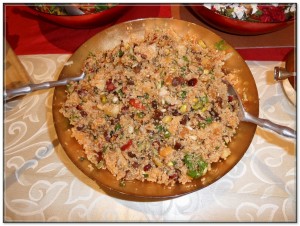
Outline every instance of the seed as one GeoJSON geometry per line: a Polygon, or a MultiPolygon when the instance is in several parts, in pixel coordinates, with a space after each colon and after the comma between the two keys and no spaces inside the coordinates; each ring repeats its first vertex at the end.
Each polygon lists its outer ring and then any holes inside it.
{"type": "Polygon", "coordinates": [[[172,117],[168,115],[169,116],[165,116],[162,120],[164,123],[168,123],[172,121],[172,117]]]}
{"type": "Polygon", "coordinates": [[[100,98],[102,104],[103,104],[107,103],[107,99],[106,95],[101,95],[100,98]]]}
{"type": "Polygon", "coordinates": [[[187,110],[187,105],[185,104],[181,106],[179,110],[181,114],[182,113],[185,113],[187,110]]]}

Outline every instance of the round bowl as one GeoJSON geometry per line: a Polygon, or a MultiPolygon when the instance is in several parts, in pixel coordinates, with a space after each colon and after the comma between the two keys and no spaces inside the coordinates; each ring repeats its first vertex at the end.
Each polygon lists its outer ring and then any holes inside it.
{"type": "MultiPolygon", "coordinates": [[[[63,162],[67,165],[74,165],[89,178],[97,184],[103,190],[110,195],[129,200],[149,201],[154,201],[174,198],[180,196],[197,191],[212,184],[230,171],[241,159],[251,143],[256,130],[256,125],[244,122],[240,122],[237,133],[229,145],[232,154],[226,160],[213,163],[211,170],[201,178],[195,179],[191,183],[180,184],[170,187],[152,182],[132,181],[126,181],[126,186],[120,186],[119,182],[108,170],[98,169],[95,166],[91,171],[91,164],[88,160],[83,161],[84,151],[82,147],[71,134],[71,126],[67,118],[64,117],[60,110],[67,98],[65,86],[55,88],[52,107],[54,124],[59,141],[69,159],[63,162]]],[[[226,53],[230,54],[230,58],[225,61],[224,70],[235,71],[235,75],[239,82],[237,86],[240,95],[244,92],[248,99],[243,102],[248,112],[257,116],[259,112],[259,104],[257,88],[252,74],[245,62],[238,52],[220,37],[211,31],[196,24],[180,20],[157,18],[155,19],[141,19],[117,24],[106,29],[98,33],[83,44],[77,50],[69,59],[70,64],[64,67],[59,76],[59,80],[69,77],[73,77],[80,74],[85,60],[91,52],[98,51],[103,51],[114,48],[122,41],[126,42],[132,35],[139,38],[144,38],[145,30],[153,30],[161,28],[169,28],[181,36],[190,35],[194,36],[204,41],[206,45],[215,48],[216,43],[223,42],[226,47],[226,53]]],[[[79,177],[77,173],[75,175],[79,177]]]]}
{"type": "Polygon", "coordinates": [[[237,35],[258,35],[265,34],[277,31],[282,29],[294,23],[294,19],[284,22],[265,23],[253,22],[243,21],[235,19],[230,18],[216,13],[202,5],[194,5],[190,8],[205,22],[215,28],[221,31],[237,35]]]}
{"type": "Polygon", "coordinates": [[[118,5],[100,12],[96,13],[80,15],[56,15],[43,12],[36,10],[33,6],[29,6],[29,7],[35,15],[36,15],[56,24],[71,28],[92,28],[109,23],[119,18],[124,12],[130,8],[130,6],[128,5],[124,5],[118,4],[118,5]]]}

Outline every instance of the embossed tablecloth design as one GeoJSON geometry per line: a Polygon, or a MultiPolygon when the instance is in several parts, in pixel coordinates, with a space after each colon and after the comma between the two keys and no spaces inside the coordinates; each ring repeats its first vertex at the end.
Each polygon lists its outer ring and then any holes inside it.
{"type": "MultiPolygon", "coordinates": [[[[156,202],[135,202],[116,199],[92,188],[93,184],[89,186],[73,175],[72,169],[65,166],[64,162],[69,162],[63,157],[63,151],[58,141],[53,124],[52,113],[52,101],[53,89],[33,93],[4,105],[4,207],[4,221],[61,221],[95,221],[104,222],[111,221],[116,222],[181,221],[214,222],[218,221],[243,222],[281,222],[296,222],[296,146],[294,140],[283,138],[271,132],[258,128],[251,144],[241,161],[225,176],[212,185],[197,192],[171,200],[156,202]]],[[[284,62],[268,62],[248,61],[247,63],[254,75],[259,92],[260,104],[260,116],[279,124],[283,124],[293,128],[296,128],[296,109],[289,101],[283,91],[281,84],[273,81],[273,66],[282,66],[284,62]]],[[[23,55],[19,57],[35,83],[57,79],[60,71],[71,55],[57,55],[23,55]]]]}

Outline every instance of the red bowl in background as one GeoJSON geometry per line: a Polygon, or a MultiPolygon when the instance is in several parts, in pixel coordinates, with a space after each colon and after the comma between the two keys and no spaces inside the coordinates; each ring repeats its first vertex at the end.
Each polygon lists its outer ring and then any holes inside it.
{"type": "Polygon", "coordinates": [[[113,7],[97,13],[81,15],[57,15],[46,13],[36,10],[33,6],[29,6],[29,7],[35,15],[39,16],[47,20],[57,24],[60,25],[71,28],[93,28],[102,25],[104,25],[117,19],[126,11],[132,6],[128,5],[125,5],[119,4],[113,7]]]}
{"type": "Polygon", "coordinates": [[[284,22],[265,23],[253,22],[243,21],[235,19],[230,18],[216,13],[202,5],[192,5],[191,8],[203,21],[215,28],[224,32],[239,35],[259,35],[269,33],[280,30],[294,23],[294,19],[284,22]]]}

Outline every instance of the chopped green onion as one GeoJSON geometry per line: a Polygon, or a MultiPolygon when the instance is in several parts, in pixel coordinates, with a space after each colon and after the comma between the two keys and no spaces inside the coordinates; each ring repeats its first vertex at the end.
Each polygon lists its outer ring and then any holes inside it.
{"type": "Polygon", "coordinates": [[[118,53],[118,57],[122,57],[124,54],[125,53],[121,50],[119,50],[118,53]]]}
{"type": "Polygon", "coordinates": [[[208,165],[201,157],[195,154],[186,154],[184,157],[183,161],[187,167],[188,168],[187,175],[193,178],[198,178],[200,177],[206,172],[208,165]]]}
{"type": "Polygon", "coordinates": [[[121,129],[121,126],[118,122],[115,126],[114,130],[117,131],[121,129]]]}
{"type": "Polygon", "coordinates": [[[227,49],[226,44],[224,40],[222,40],[216,43],[215,44],[215,48],[218,50],[222,51],[226,49],[226,47],[227,49]]]}
{"type": "Polygon", "coordinates": [[[182,59],[187,62],[189,62],[188,58],[186,57],[188,56],[183,56],[182,59]]]}

